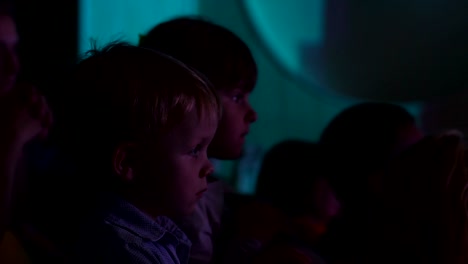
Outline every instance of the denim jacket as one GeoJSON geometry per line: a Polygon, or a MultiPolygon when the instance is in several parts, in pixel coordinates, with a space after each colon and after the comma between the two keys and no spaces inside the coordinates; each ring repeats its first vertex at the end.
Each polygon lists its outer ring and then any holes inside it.
{"type": "Polygon", "coordinates": [[[119,198],[112,198],[102,208],[97,217],[93,217],[89,223],[81,233],[81,237],[75,251],[75,260],[79,263],[136,263],[147,264],[151,263],[162,264],[184,264],[188,263],[191,243],[186,236],[169,218],[161,216],[154,220],[145,214],[128,202],[119,198]]]}

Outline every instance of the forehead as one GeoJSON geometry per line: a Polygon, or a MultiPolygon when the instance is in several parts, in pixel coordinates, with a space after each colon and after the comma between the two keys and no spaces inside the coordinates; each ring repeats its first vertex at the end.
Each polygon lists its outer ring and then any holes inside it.
{"type": "Polygon", "coordinates": [[[178,144],[185,144],[192,141],[201,139],[212,138],[214,135],[219,121],[215,118],[211,118],[211,116],[206,114],[200,116],[196,110],[195,110],[186,114],[182,120],[167,131],[167,133],[164,133],[160,139],[161,140],[166,143],[170,142],[178,144]]]}
{"type": "Polygon", "coordinates": [[[183,119],[175,128],[176,129],[178,128],[182,132],[188,134],[192,134],[192,131],[197,130],[203,133],[203,131],[209,133],[210,130],[217,127],[218,123],[218,119],[208,113],[200,113],[199,114],[197,110],[193,110],[186,114],[186,115],[183,119]]]}
{"type": "Polygon", "coordinates": [[[15,24],[12,18],[8,16],[2,15],[0,15],[0,41],[6,43],[14,43],[18,41],[18,37],[15,24]]]}
{"type": "Polygon", "coordinates": [[[168,130],[162,133],[157,135],[155,141],[158,146],[155,150],[165,156],[169,153],[172,153],[182,151],[188,151],[192,147],[203,142],[211,141],[216,131],[217,126],[217,122],[210,122],[208,118],[199,119],[197,113],[191,113],[179,123],[175,125],[168,130]]]}
{"type": "Polygon", "coordinates": [[[252,91],[243,86],[239,85],[235,85],[237,86],[224,87],[220,89],[217,91],[219,95],[226,95],[231,96],[239,93],[247,95],[250,95],[252,91]]]}

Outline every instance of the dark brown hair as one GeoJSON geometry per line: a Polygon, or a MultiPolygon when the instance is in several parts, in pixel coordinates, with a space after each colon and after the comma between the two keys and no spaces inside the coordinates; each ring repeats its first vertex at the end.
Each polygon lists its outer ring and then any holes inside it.
{"type": "Polygon", "coordinates": [[[316,208],[311,208],[310,194],[313,190],[313,188],[322,177],[321,168],[321,152],[318,144],[305,141],[295,140],[287,140],[274,145],[265,155],[262,163],[257,182],[256,190],[256,194],[259,198],[267,200],[290,216],[299,216],[316,213],[316,208]]]}
{"type": "Polygon", "coordinates": [[[238,88],[249,92],[254,89],[257,79],[257,66],[249,48],[241,39],[228,29],[198,17],[182,17],[159,24],[149,31],[146,35],[141,37],[140,46],[160,51],[174,57],[199,71],[207,77],[213,84],[217,90],[230,90],[238,88]]]}

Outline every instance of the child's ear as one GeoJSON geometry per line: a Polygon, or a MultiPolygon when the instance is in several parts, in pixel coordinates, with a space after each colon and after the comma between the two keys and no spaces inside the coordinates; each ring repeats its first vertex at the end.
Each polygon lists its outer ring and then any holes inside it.
{"type": "Polygon", "coordinates": [[[127,182],[133,181],[135,176],[135,165],[136,167],[135,161],[137,160],[135,156],[137,151],[136,150],[136,145],[132,143],[121,143],[115,150],[113,156],[113,168],[114,172],[119,176],[122,181],[127,182]]]}

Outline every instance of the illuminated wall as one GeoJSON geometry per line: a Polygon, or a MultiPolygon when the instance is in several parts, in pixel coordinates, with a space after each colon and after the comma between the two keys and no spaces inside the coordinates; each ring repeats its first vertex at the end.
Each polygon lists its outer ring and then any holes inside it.
{"type": "Polygon", "coordinates": [[[91,39],[95,40],[101,45],[113,40],[124,40],[135,44],[137,43],[139,34],[145,33],[152,27],[158,23],[179,15],[198,14],[198,0],[136,0],[132,1],[126,0],[80,0],[79,9],[80,16],[79,31],[79,51],[82,53],[89,49],[91,39]]]}

